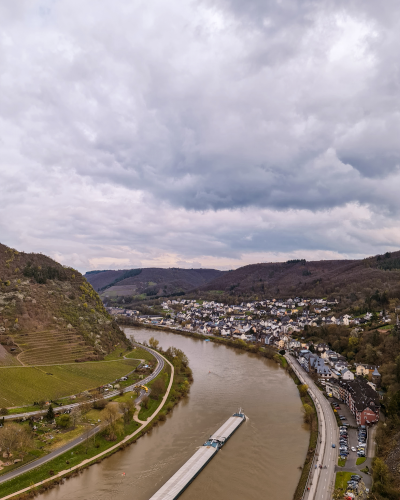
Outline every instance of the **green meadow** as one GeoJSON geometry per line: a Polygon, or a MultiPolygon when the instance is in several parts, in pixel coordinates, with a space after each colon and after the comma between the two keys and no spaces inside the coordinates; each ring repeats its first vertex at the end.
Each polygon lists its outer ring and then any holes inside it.
{"type": "Polygon", "coordinates": [[[30,405],[35,401],[56,399],[81,392],[85,390],[90,390],[128,374],[140,363],[136,359],[122,359],[113,361],[103,361],[43,366],[19,367],[6,367],[0,368],[0,407],[8,407],[30,405]]]}

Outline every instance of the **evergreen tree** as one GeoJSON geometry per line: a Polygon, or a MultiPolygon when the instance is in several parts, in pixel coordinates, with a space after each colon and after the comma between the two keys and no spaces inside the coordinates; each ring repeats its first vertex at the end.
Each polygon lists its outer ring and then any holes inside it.
{"type": "Polygon", "coordinates": [[[53,421],[55,417],[54,411],[52,405],[50,405],[45,418],[46,418],[47,421],[53,421]]]}

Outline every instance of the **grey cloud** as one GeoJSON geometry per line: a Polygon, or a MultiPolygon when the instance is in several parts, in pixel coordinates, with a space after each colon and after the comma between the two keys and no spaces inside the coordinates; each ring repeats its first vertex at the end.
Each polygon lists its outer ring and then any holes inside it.
{"type": "MultiPolygon", "coordinates": [[[[375,1],[229,1],[125,3],[110,11],[108,1],[68,2],[27,2],[0,8],[1,19],[0,144],[3,212],[2,233],[17,243],[34,246],[46,241],[53,252],[75,255],[74,246],[91,248],[98,257],[108,250],[118,260],[126,249],[136,249],[131,262],[146,262],[146,255],[157,263],[157,256],[173,253],[177,262],[204,263],[203,255],[237,259],[252,252],[290,252],[294,248],[357,253],[373,253],[373,249],[397,243],[382,233],[366,248],[364,240],[371,232],[359,228],[351,213],[343,219],[345,207],[362,206],[369,212],[369,228],[379,219],[378,228],[390,227],[399,208],[399,77],[396,69],[400,50],[397,41],[400,24],[400,8],[394,0],[378,8],[375,1]],[[273,225],[246,224],[225,221],[225,210],[237,217],[246,210],[256,220],[257,214],[272,211],[273,225]],[[334,237],[319,222],[329,210],[337,216],[328,218],[334,237]],[[309,212],[319,213],[315,227],[305,223],[309,212]],[[298,214],[295,223],[285,221],[292,211],[298,214]],[[66,234],[74,243],[64,247],[66,234]],[[18,215],[18,224],[10,223],[18,215]]],[[[74,256],[81,266],[89,266],[86,251],[81,258],[74,256]]]]}

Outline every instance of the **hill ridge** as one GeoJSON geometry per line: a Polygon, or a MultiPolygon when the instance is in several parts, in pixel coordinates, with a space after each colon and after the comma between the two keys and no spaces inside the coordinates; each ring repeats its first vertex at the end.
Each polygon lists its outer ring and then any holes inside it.
{"type": "Polygon", "coordinates": [[[102,359],[104,355],[112,351],[116,344],[125,344],[127,338],[105,309],[99,296],[83,276],[75,269],[63,266],[54,260],[42,254],[24,253],[0,244],[0,343],[2,347],[0,354],[0,365],[11,364],[34,365],[38,360],[42,364],[48,362],[70,362],[102,359]]]}
{"type": "Polygon", "coordinates": [[[94,273],[90,272],[85,274],[86,279],[90,282],[95,290],[101,292],[103,299],[107,294],[126,295],[137,295],[158,296],[171,294],[184,293],[202,285],[224,274],[226,272],[213,269],[193,269],[152,267],[148,268],[98,271],[94,273]]]}
{"type": "Polygon", "coordinates": [[[281,298],[293,296],[311,296],[320,297],[331,295],[336,297],[353,294],[357,296],[372,294],[376,290],[388,290],[400,296],[400,251],[359,259],[351,259],[308,261],[301,259],[294,261],[250,264],[228,272],[223,275],[196,289],[195,293],[213,292],[217,291],[228,295],[253,296],[257,295],[281,298]]]}

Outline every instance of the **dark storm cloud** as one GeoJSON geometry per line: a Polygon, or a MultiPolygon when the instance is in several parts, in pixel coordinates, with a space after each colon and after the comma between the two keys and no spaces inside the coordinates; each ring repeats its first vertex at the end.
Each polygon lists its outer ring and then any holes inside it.
{"type": "Polygon", "coordinates": [[[77,257],[73,247],[91,247],[96,258],[122,259],[128,248],[136,250],[129,263],[154,261],[163,262],[204,262],[207,257],[240,259],[242,255],[290,252],[296,249],[357,255],[371,253],[384,246],[400,245],[393,223],[399,211],[400,159],[400,78],[398,73],[400,8],[397,2],[372,2],[220,0],[213,1],[116,3],[112,9],[106,0],[82,2],[60,1],[4,2],[0,7],[0,67],[0,127],[2,235],[17,243],[35,246],[46,240],[53,253],[64,254],[87,267],[89,251],[77,257]],[[76,243],[64,247],[64,238],[76,243]]]}

